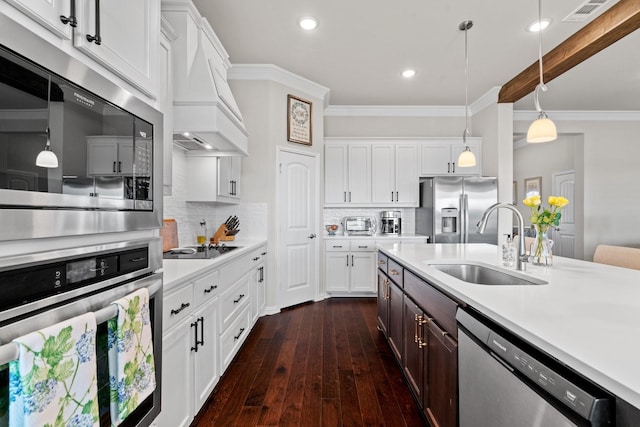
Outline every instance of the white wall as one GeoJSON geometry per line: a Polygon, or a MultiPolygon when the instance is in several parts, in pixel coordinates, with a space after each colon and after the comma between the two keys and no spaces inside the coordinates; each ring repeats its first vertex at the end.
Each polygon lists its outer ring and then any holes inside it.
{"type": "Polygon", "coordinates": [[[402,117],[398,116],[388,117],[338,116],[326,116],[325,121],[325,137],[457,137],[461,137],[465,126],[464,117],[402,117]]]}
{"type": "MultiPolygon", "coordinates": [[[[583,175],[584,182],[576,182],[582,186],[583,208],[584,259],[591,260],[597,244],[607,244],[640,247],[640,228],[637,223],[640,212],[640,199],[638,195],[638,182],[640,182],[640,168],[638,164],[640,157],[640,121],[559,120],[554,118],[559,134],[569,134],[578,135],[584,142],[576,144],[576,172],[583,175]]],[[[514,131],[525,133],[530,121],[514,121],[514,131]]]]}

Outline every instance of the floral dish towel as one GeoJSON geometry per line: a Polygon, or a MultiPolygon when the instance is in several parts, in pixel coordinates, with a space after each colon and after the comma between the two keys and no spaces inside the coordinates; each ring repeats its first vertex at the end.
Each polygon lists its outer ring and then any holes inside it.
{"type": "Polygon", "coordinates": [[[13,340],[19,347],[19,358],[9,364],[9,427],[99,426],[99,408],[97,396],[97,370],[95,344],[96,332],[96,320],[93,313],[87,313],[13,340]]]}
{"type": "Polygon", "coordinates": [[[143,402],[155,389],[155,367],[152,343],[152,335],[149,311],[149,294],[147,288],[142,288],[112,303],[118,306],[118,316],[108,321],[109,370],[111,395],[110,409],[112,426],[117,426],[143,402]]]}

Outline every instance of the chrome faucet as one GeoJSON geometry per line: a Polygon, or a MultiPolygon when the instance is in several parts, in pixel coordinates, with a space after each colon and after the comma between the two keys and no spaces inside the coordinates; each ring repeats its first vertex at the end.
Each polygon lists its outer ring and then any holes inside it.
{"type": "Polygon", "coordinates": [[[519,243],[517,260],[516,265],[516,269],[522,271],[526,271],[526,264],[528,261],[525,248],[525,240],[523,235],[524,229],[524,220],[521,214],[515,206],[515,205],[508,203],[496,203],[487,208],[479,222],[477,224],[477,231],[479,234],[483,234],[486,228],[488,219],[491,213],[499,208],[505,208],[511,210],[516,216],[518,220],[518,234],[520,242],[519,243]]]}

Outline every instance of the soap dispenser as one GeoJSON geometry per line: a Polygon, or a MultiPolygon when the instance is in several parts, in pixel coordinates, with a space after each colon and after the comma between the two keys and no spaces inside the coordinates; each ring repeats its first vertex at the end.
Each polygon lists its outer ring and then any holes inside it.
{"type": "Polygon", "coordinates": [[[515,264],[515,246],[512,238],[510,234],[506,234],[507,238],[505,243],[503,243],[502,248],[502,262],[504,266],[509,267],[513,267],[515,264]]]}

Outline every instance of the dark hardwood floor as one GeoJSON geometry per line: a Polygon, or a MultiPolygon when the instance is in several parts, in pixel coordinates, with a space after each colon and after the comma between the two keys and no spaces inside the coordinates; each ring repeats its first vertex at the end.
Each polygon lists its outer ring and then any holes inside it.
{"type": "Polygon", "coordinates": [[[198,426],[425,426],[419,410],[403,380],[400,369],[382,335],[376,328],[376,298],[333,298],[320,302],[300,305],[275,315],[262,317],[257,323],[243,346],[192,425],[198,426]]]}

